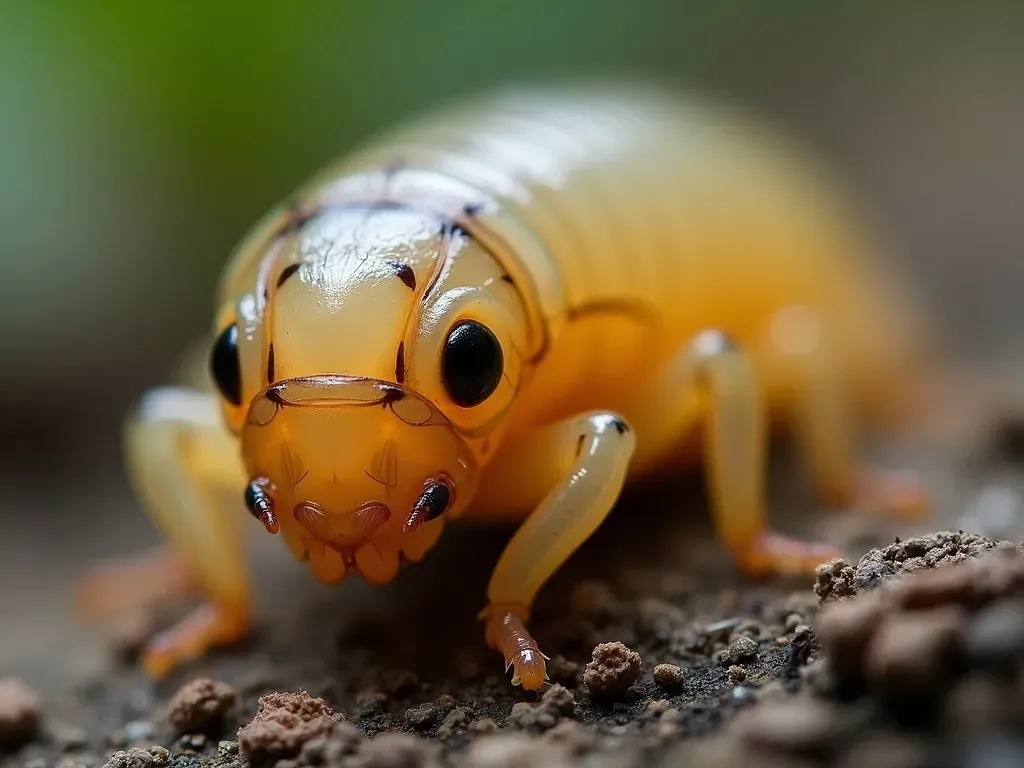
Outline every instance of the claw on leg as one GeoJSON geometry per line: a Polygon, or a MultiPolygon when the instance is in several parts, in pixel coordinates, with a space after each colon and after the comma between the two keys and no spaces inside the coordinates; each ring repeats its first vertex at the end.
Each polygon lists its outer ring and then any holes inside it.
{"type": "Polygon", "coordinates": [[[195,659],[214,646],[231,644],[242,639],[247,632],[246,622],[230,616],[212,604],[204,603],[190,613],[177,624],[153,637],[146,645],[142,657],[143,666],[148,674],[155,678],[164,678],[175,667],[185,661],[195,659]]]}
{"type": "Polygon", "coordinates": [[[536,642],[525,628],[523,617],[528,613],[523,606],[489,606],[482,615],[486,618],[485,634],[488,645],[503,654],[506,665],[506,672],[511,668],[513,672],[512,685],[521,685],[525,690],[539,691],[547,680],[546,662],[549,658],[540,651],[536,642]]]}
{"type": "Polygon", "coordinates": [[[741,568],[752,576],[782,575],[793,576],[813,575],[820,564],[840,556],[839,550],[828,544],[798,540],[772,533],[765,533],[758,537],[752,545],[736,552],[735,556],[741,568]]]}

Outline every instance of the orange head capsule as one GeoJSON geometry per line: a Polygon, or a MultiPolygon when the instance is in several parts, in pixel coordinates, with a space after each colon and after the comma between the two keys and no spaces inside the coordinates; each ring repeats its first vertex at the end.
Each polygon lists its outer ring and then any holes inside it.
{"type": "Polygon", "coordinates": [[[238,435],[250,479],[244,498],[250,511],[272,533],[281,532],[289,547],[323,581],[334,582],[355,571],[374,584],[391,580],[402,561],[417,561],[436,541],[446,518],[459,514],[475,493],[480,468],[492,451],[516,393],[523,366],[518,350],[527,349],[521,296],[503,276],[506,270],[464,229],[431,213],[390,205],[323,208],[284,228],[264,249],[246,290],[230,295],[221,313],[211,357],[211,374],[221,392],[228,423],[238,435]]]}

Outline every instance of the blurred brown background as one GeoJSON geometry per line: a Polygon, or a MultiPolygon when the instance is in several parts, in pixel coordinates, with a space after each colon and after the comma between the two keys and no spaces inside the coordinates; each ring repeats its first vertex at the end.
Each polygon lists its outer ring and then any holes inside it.
{"type": "MultiPolygon", "coordinates": [[[[1024,168],[1024,3],[836,2],[521,0],[515,3],[397,2],[383,3],[231,1],[213,4],[103,3],[21,3],[0,1],[0,257],[3,269],[0,320],[6,396],[0,399],[3,575],[53,584],[58,595],[72,566],[47,558],[56,542],[73,542],[84,551],[118,552],[129,538],[153,536],[122,484],[117,437],[122,415],[144,388],[165,380],[189,341],[206,330],[214,282],[231,247],[254,220],[319,166],[378,128],[425,107],[493,84],[585,72],[648,72],[740,98],[786,125],[827,157],[893,243],[914,285],[939,312],[956,354],[972,362],[1014,358],[1021,329],[1024,168]]],[[[0,591],[0,612],[20,617],[56,612],[56,605],[14,588],[0,591]]]]}

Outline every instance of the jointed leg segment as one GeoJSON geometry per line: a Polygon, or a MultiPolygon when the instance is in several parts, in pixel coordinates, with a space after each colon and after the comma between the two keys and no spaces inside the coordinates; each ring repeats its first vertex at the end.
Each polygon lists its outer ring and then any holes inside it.
{"type": "Polygon", "coordinates": [[[832,546],[789,539],[769,531],[765,509],[765,482],[768,438],[764,399],[749,359],[724,333],[708,331],[698,335],[677,364],[669,370],[668,382],[675,378],[676,399],[682,404],[677,417],[681,426],[694,417],[703,421],[704,458],[715,526],[720,537],[744,570],[752,574],[787,572],[806,573],[838,553],[832,546]],[[696,393],[698,409],[687,403],[686,396],[696,393]]]}
{"type": "Polygon", "coordinates": [[[630,428],[620,417],[610,413],[589,413],[557,424],[511,449],[538,472],[519,476],[526,487],[520,489],[526,498],[543,488],[549,489],[543,499],[510,541],[493,572],[488,591],[488,605],[481,615],[486,621],[486,637],[489,645],[505,654],[506,663],[514,668],[513,681],[530,690],[540,689],[546,677],[544,658],[525,628],[535,596],[546,581],[599,526],[607,516],[621,492],[636,440],[630,428]]]}
{"type": "Polygon", "coordinates": [[[212,645],[236,641],[246,634],[249,624],[249,585],[238,531],[223,510],[220,492],[244,488],[244,475],[235,444],[222,425],[216,399],[204,393],[177,387],[150,391],[127,426],[125,448],[130,477],[144,506],[169,539],[171,546],[149,561],[107,566],[86,577],[79,592],[85,611],[97,615],[132,602],[142,603],[195,585],[208,600],[179,624],[152,639],[143,653],[143,661],[149,672],[159,677],[180,661],[197,656],[212,645]],[[119,586],[111,576],[131,574],[133,580],[119,586]]]}

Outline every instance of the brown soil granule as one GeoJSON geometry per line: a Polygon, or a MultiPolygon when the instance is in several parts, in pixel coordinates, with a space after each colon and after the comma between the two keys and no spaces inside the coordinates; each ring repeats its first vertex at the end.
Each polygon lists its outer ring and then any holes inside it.
{"type": "Polygon", "coordinates": [[[746,679],[747,675],[746,669],[740,665],[732,665],[727,670],[727,674],[731,682],[740,683],[746,679]]]}
{"type": "Polygon", "coordinates": [[[20,680],[15,678],[0,679],[0,746],[7,748],[18,746],[33,738],[37,731],[41,715],[41,701],[39,695],[20,680]]]}
{"type": "Polygon", "coordinates": [[[734,640],[729,646],[726,656],[728,661],[733,662],[756,658],[758,651],[758,645],[756,641],[745,635],[741,635],[734,640]]]}
{"type": "Polygon", "coordinates": [[[880,589],[859,595],[850,601],[830,605],[824,610],[819,624],[823,647],[838,681],[856,687],[869,686],[909,693],[928,694],[940,678],[952,685],[967,645],[975,647],[978,634],[984,635],[987,626],[972,615],[992,603],[1024,594],[1024,557],[1017,548],[993,547],[983,557],[934,570],[925,570],[904,576],[880,589]]]}
{"type": "Polygon", "coordinates": [[[181,687],[169,701],[167,718],[172,727],[179,733],[212,732],[220,727],[223,716],[238,699],[234,688],[224,683],[203,677],[195,679],[181,687]]]}
{"type": "Polygon", "coordinates": [[[103,768],[151,768],[151,766],[160,766],[168,764],[171,758],[169,751],[161,746],[154,746],[147,749],[137,747],[124,751],[115,752],[108,761],[104,764],[103,768]]]}
{"type": "Polygon", "coordinates": [[[655,682],[662,686],[669,688],[677,686],[683,681],[683,672],[681,668],[672,664],[657,664],[653,670],[653,678],[655,682]]]}
{"type": "Polygon", "coordinates": [[[257,712],[252,721],[238,731],[238,742],[241,751],[253,766],[279,759],[296,756],[304,744],[313,739],[328,736],[333,730],[339,718],[325,702],[303,691],[296,693],[276,692],[260,697],[257,712]]]}
{"type": "Polygon", "coordinates": [[[942,531],[896,542],[883,548],[870,550],[853,566],[843,559],[834,559],[818,567],[814,590],[822,603],[851,597],[864,590],[873,589],[895,576],[967,562],[996,549],[1018,549],[1009,541],[999,541],[971,533],[942,531]]]}
{"type": "Polygon", "coordinates": [[[409,709],[405,714],[405,720],[414,728],[419,731],[426,731],[438,725],[441,721],[453,708],[455,703],[453,698],[449,695],[443,695],[433,702],[428,702],[409,709]]]}
{"type": "Polygon", "coordinates": [[[584,671],[584,683],[590,691],[596,695],[610,697],[620,696],[637,681],[641,673],[642,659],[639,655],[619,641],[596,645],[592,653],[592,659],[587,665],[584,671]]]}
{"type": "Polygon", "coordinates": [[[514,705],[509,718],[509,722],[525,730],[540,732],[550,730],[564,717],[572,717],[575,712],[575,702],[572,692],[560,685],[554,684],[543,695],[540,701],[535,705],[525,702],[519,702],[514,705]]]}

